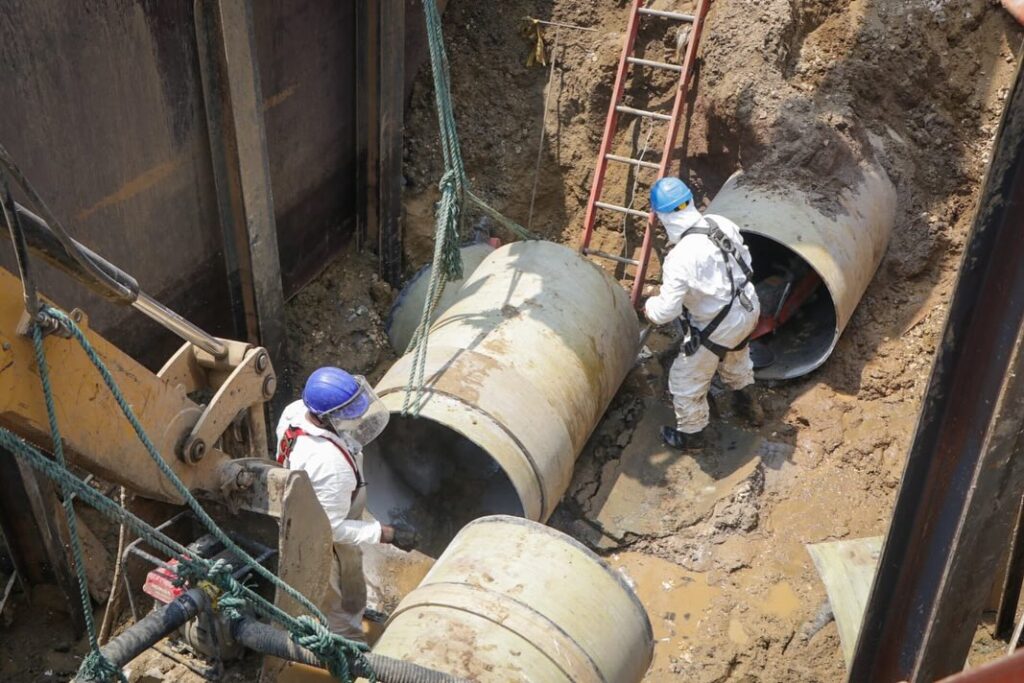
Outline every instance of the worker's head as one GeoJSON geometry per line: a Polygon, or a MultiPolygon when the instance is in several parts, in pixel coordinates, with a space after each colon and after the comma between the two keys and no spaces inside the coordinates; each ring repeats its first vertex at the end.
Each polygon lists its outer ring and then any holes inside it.
{"type": "Polygon", "coordinates": [[[363,377],[353,375],[337,367],[322,367],[313,372],[308,379],[303,390],[302,399],[309,412],[325,427],[354,441],[360,448],[366,446],[382,432],[389,421],[390,413],[363,377]]]}
{"type": "Polygon", "coordinates": [[[665,227],[669,243],[674,244],[680,240],[684,232],[700,220],[701,215],[694,205],[692,191],[683,181],[676,177],[664,177],[655,182],[651,189],[651,205],[665,227]]]}

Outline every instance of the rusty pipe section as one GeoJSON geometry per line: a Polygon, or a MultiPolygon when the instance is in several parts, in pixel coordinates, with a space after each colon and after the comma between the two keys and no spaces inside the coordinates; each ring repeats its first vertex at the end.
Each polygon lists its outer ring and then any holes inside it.
{"type": "Polygon", "coordinates": [[[398,521],[414,524],[424,537],[424,551],[435,556],[465,523],[487,514],[510,514],[544,522],[548,518],[570,482],[576,457],[636,359],[639,334],[638,321],[624,289],[612,278],[570,248],[539,240],[510,244],[493,251],[463,283],[456,301],[432,324],[426,358],[427,395],[419,419],[401,416],[413,356],[400,358],[375,388],[393,414],[388,429],[371,446],[366,461],[370,512],[384,523],[398,521]]]}
{"type": "Polygon", "coordinates": [[[481,683],[513,681],[543,681],[547,683],[638,683],[647,671],[653,655],[653,632],[647,613],[625,579],[584,546],[568,536],[536,522],[505,516],[492,516],[476,520],[461,530],[418,587],[407,595],[392,614],[373,650],[374,654],[407,661],[481,683]]]}
{"type": "Polygon", "coordinates": [[[895,220],[896,195],[894,186],[881,166],[864,163],[861,167],[857,182],[833,202],[826,205],[798,187],[755,184],[739,173],[733,175],[707,208],[707,213],[725,216],[739,226],[751,251],[756,282],[777,270],[811,267],[823,281],[818,290],[793,319],[764,341],[771,347],[777,361],[757,373],[758,379],[790,379],[809,373],[827,360],[873,277],[886,250],[895,220]]]}

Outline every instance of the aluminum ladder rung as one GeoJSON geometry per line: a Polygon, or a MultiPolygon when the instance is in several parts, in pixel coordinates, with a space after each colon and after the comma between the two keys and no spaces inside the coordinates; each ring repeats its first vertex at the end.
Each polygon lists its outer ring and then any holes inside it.
{"type": "Polygon", "coordinates": [[[659,10],[643,7],[639,9],[639,13],[647,15],[676,20],[676,21],[693,23],[694,19],[693,15],[669,11],[659,10]]]}
{"type": "Polygon", "coordinates": [[[584,249],[583,252],[585,255],[598,257],[615,262],[627,265],[638,266],[640,262],[637,260],[611,254],[601,251],[588,249],[584,249]]]}
{"type": "Polygon", "coordinates": [[[671,115],[648,111],[634,108],[623,105],[616,106],[616,111],[623,113],[633,114],[633,115],[652,118],[665,121],[671,121],[672,119],[671,115]]]}
{"type": "Polygon", "coordinates": [[[660,170],[660,164],[656,163],[613,154],[606,154],[605,157],[607,160],[656,170],[660,170]]]}
{"type": "Polygon", "coordinates": [[[636,57],[628,57],[627,61],[631,64],[670,70],[678,73],[682,73],[682,66],[674,64],[644,59],[636,57]]]}
{"type": "Polygon", "coordinates": [[[595,206],[604,209],[619,212],[643,218],[648,218],[650,213],[642,211],[609,203],[601,202],[595,202],[595,206]]]}

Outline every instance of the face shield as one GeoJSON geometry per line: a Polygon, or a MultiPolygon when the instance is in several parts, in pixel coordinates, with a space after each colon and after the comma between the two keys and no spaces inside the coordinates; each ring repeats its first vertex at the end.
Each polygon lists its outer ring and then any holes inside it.
{"type": "Polygon", "coordinates": [[[334,409],[319,416],[335,433],[348,438],[361,449],[371,442],[382,433],[389,421],[390,413],[362,376],[356,376],[359,386],[358,390],[348,401],[334,409]]]}

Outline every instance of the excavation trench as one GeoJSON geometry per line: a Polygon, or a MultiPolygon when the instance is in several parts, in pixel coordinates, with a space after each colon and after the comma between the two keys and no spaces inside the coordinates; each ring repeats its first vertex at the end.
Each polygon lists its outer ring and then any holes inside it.
{"type": "MultiPolygon", "coordinates": [[[[436,557],[464,524],[484,515],[505,514],[546,521],[568,486],[576,458],[636,359],[639,325],[623,288],[602,270],[564,246],[531,240],[481,252],[478,266],[447,297],[432,326],[426,357],[425,401],[419,418],[402,415],[413,354],[402,357],[380,381],[376,389],[393,414],[393,421],[366,459],[370,511],[383,522],[407,522],[422,532],[424,552],[436,557]]],[[[838,209],[826,214],[798,188],[764,188],[734,175],[707,209],[735,221],[745,233],[752,256],[756,283],[778,281],[777,300],[765,293],[761,313],[770,317],[799,299],[783,324],[756,341],[768,349],[773,361],[758,371],[762,379],[793,379],[818,368],[831,353],[885,252],[895,213],[895,191],[882,169],[864,166],[861,183],[838,199],[838,209]]],[[[409,327],[422,310],[423,292],[409,290],[388,316],[392,333],[409,327]]]]}

